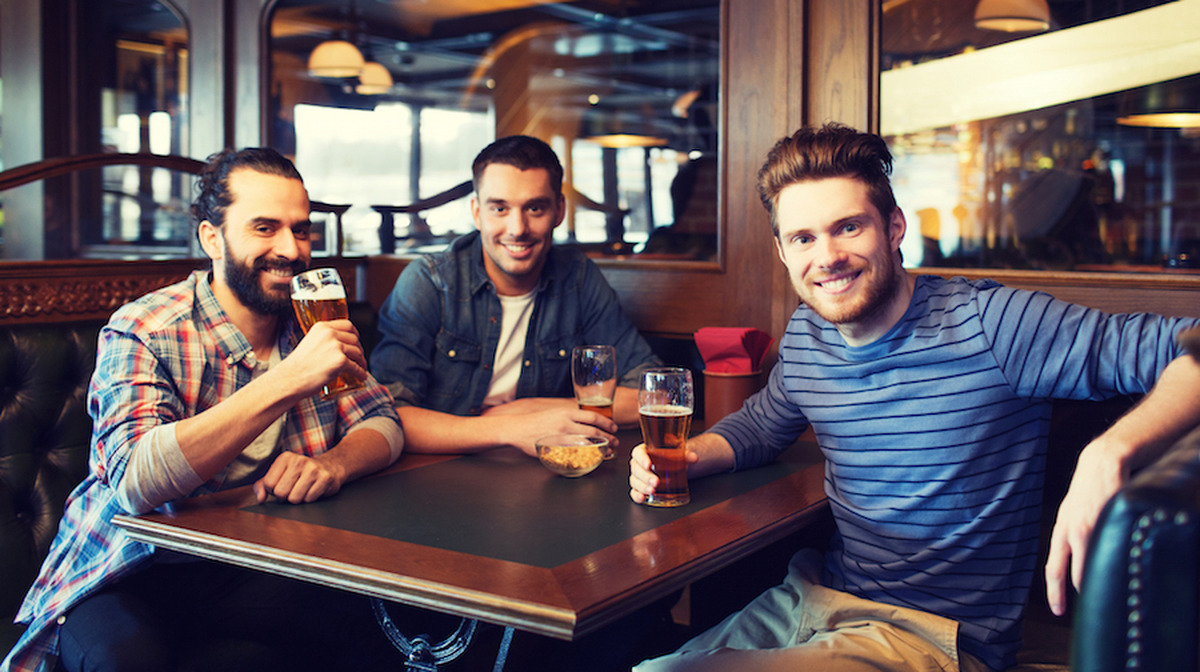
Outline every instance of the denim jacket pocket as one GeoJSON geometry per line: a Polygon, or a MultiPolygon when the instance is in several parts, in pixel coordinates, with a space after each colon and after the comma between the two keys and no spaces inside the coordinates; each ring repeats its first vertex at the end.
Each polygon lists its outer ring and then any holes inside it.
{"type": "Polygon", "coordinates": [[[435,355],[431,373],[441,380],[438,384],[431,386],[430,394],[438,399],[431,399],[437,408],[450,408],[443,403],[450,403],[453,407],[456,402],[465,402],[468,407],[469,401],[464,398],[468,391],[473,375],[480,363],[483,349],[481,344],[471,339],[465,339],[444,330],[438,333],[435,342],[435,355]]]}
{"type": "Polygon", "coordinates": [[[575,336],[568,336],[540,343],[535,347],[542,368],[541,373],[544,388],[551,394],[557,396],[573,396],[573,388],[571,383],[570,366],[573,347],[579,343],[579,339],[575,336]]]}

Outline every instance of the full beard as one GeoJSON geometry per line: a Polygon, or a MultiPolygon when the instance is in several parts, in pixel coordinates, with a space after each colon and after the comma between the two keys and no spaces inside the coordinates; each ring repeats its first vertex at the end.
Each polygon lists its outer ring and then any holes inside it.
{"type": "Polygon", "coordinates": [[[225,267],[225,281],[238,300],[254,312],[263,315],[283,316],[292,313],[291,297],[286,293],[282,296],[266,292],[262,287],[261,275],[268,270],[287,270],[294,275],[306,271],[306,264],[299,260],[291,262],[283,260],[269,261],[261,258],[248,265],[232,259],[225,267]]]}

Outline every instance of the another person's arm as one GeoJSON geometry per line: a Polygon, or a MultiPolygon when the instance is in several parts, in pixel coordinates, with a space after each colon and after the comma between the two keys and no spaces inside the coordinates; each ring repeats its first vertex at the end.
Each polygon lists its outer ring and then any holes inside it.
{"type": "Polygon", "coordinates": [[[562,433],[573,433],[604,437],[615,444],[616,424],[600,414],[579,409],[574,399],[523,399],[500,406],[480,416],[458,416],[415,406],[399,406],[397,411],[404,425],[407,444],[411,452],[426,453],[473,453],[500,447],[514,447],[531,456],[536,454],[534,443],[539,437],[562,433]],[[539,403],[547,408],[535,410],[539,403]]]}
{"type": "Polygon", "coordinates": [[[1067,576],[1077,590],[1080,586],[1089,538],[1103,507],[1136,469],[1153,461],[1177,440],[1200,423],[1200,365],[1193,357],[1186,355],[1172,361],[1163,372],[1157,384],[1133,409],[1114,424],[1110,429],[1087,445],[1081,453],[1067,493],[1060,507],[1052,533],[1045,573],[1049,605],[1054,614],[1061,615],[1065,612],[1067,576]]]}

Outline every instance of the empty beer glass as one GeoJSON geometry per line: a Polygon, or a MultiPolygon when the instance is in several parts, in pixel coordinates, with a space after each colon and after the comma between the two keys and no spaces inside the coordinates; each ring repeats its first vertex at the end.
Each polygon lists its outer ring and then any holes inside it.
{"type": "MultiPolygon", "coordinates": [[[[332,268],[320,268],[309,270],[293,277],[291,283],[293,308],[301,327],[306,334],[316,322],[339,319],[348,319],[348,307],[345,290],[338,272],[332,268]]],[[[340,375],[323,388],[320,398],[325,399],[347,390],[361,387],[364,382],[348,375],[340,375]]]]}

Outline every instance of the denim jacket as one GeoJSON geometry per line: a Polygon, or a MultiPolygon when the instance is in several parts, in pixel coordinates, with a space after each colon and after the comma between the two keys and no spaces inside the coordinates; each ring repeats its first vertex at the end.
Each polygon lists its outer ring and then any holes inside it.
{"type": "MultiPolygon", "coordinates": [[[[390,390],[400,405],[410,404],[458,415],[479,415],[489,388],[502,322],[501,301],[485,271],[480,234],[476,231],[454,240],[446,251],[423,257],[405,267],[379,315],[380,341],[371,355],[371,373],[390,390]]],[[[661,363],[623,312],[617,296],[594,263],[576,250],[552,246],[537,289],[516,397],[572,397],[570,367],[572,347],[587,344],[613,344],[618,354],[619,385],[636,388],[641,370],[661,363]]]]}

